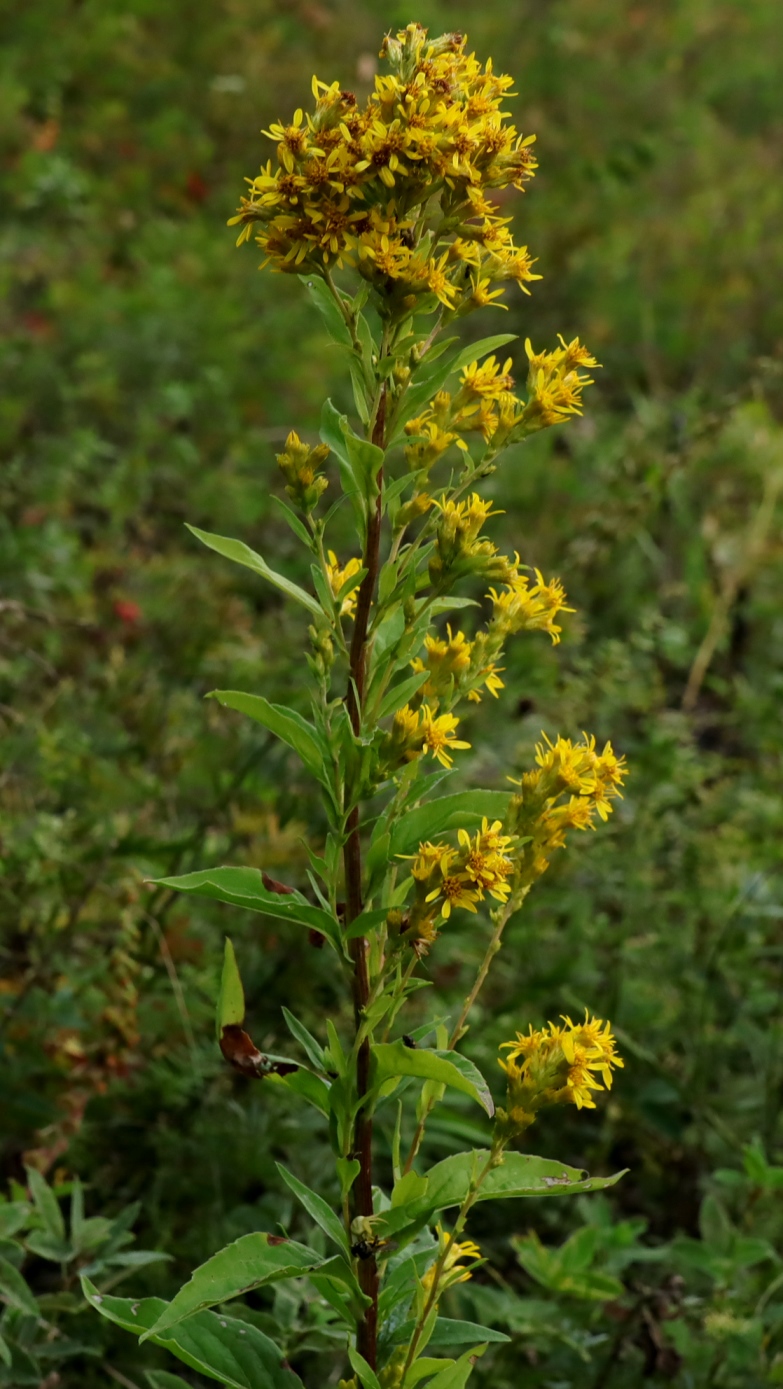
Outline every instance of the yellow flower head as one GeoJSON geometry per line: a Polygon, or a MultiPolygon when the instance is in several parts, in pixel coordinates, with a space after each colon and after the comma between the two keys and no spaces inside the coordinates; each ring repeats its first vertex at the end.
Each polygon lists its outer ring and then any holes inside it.
{"type": "Polygon", "coordinates": [[[584,1022],[574,1024],[569,1017],[562,1017],[563,1027],[550,1022],[540,1031],[529,1030],[528,1034],[517,1033],[516,1040],[502,1044],[501,1050],[508,1050],[508,1056],[498,1061],[508,1081],[508,1109],[523,1111],[529,1117],[546,1104],[573,1103],[578,1108],[596,1108],[592,1092],[611,1088],[613,1069],[623,1066],[609,1023],[589,1016],[586,1011],[584,1022]]]}
{"type": "MultiPolygon", "coordinates": [[[[329,550],[327,558],[327,576],[333,597],[337,599],[345,583],[356,575],[362,568],[361,559],[354,557],[350,559],[344,567],[341,567],[334,551],[329,550]]],[[[342,600],[340,604],[340,616],[354,617],[358,595],[358,586],[355,586],[342,600]]]]}
{"type": "Polygon", "coordinates": [[[428,705],[424,703],[421,707],[423,747],[446,768],[451,768],[453,760],[449,754],[454,750],[469,749],[470,743],[456,739],[456,730],[460,720],[452,714],[445,714],[435,717],[428,705]]]}
{"type": "Polygon", "coordinates": [[[422,1276],[422,1286],[428,1298],[432,1293],[436,1276],[438,1277],[437,1295],[442,1294],[447,1287],[470,1279],[475,1262],[481,1259],[480,1247],[473,1241],[456,1241],[451,1233],[444,1232],[438,1225],[439,1248],[438,1257],[422,1276]],[[471,1260],[471,1267],[465,1267],[465,1260],[471,1260]]]}
{"type": "Polygon", "coordinates": [[[405,761],[412,761],[423,752],[428,752],[448,769],[453,765],[451,752],[469,748],[470,744],[455,737],[459,719],[451,714],[436,715],[429,704],[424,703],[416,711],[406,704],[395,715],[390,737],[391,748],[399,751],[405,761]]]}
{"type": "Polygon", "coordinates": [[[468,399],[471,395],[484,400],[498,400],[503,394],[512,390],[514,382],[510,372],[512,359],[508,358],[501,369],[493,354],[482,363],[474,362],[468,365],[462,372],[462,392],[468,399]]]}
{"type": "Polygon", "coordinates": [[[534,570],[535,583],[518,571],[519,557],[517,556],[504,591],[498,592],[492,587],[487,595],[493,601],[493,622],[498,632],[504,636],[524,631],[546,631],[550,636],[554,644],[559,642],[562,629],[555,620],[559,612],[571,612],[575,610],[567,606],[567,597],[560,581],[556,578],[546,582],[538,569],[534,570]]]}

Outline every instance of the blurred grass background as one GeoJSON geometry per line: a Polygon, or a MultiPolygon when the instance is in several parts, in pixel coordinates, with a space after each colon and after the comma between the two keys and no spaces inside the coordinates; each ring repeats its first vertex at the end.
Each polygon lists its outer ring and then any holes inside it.
{"type": "MultiPolygon", "coordinates": [[[[524,561],[560,575],[577,610],[557,651],[533,637],[511,648],[501,703],[470,711],[471,779],[496,786],[528,764],[541,731],[610,736],[633,770],[614,822],[560,857],[515,924],[466,1045],[491,1075],[496,1043],[531,1021],[587,1007],[614,1020],[627,1063],[610,1101],[594,1114],[561,1113],[535,1136],[539,1150],[597,1170],[632,1169],[604,1207],[535,1203],[481,1217],[479,1233],[506,1281],[475,1280],[454,1310],[495,1316],[515,1337],[476,1377],[484,1384],[549,1386],[737,1385],[783,1382],[781,1308],[776,1292],[783,1221],[767,1186],[749,1175],[747,1145],[780,1159],[783,1082],[781,895],[783,620],[780,612],[783,334],[783,48],[776,0],[563,0],[378,6],[367,0],[217,0],[196,10],[178,0],[34,0],[0,15],[1,63],[0,729],[1,1158],[5,1177],[20,1177],[24,1153],[52,1173],[81,1172],[97,1204],[142,1197],[141,1237],[175,1256],[155,1286],[164,1293],[221,1242],[292,1216],[273,1166],[279,1156],[320,1182],[323,1142],[283,1096],[227,1076],[213,1051],[211,1015],[224,930],[238,940],[258,1043],[285,1052],[281,1002],[314,1019],[340,1004],[329,959],[312,950],[305,979],[300,948],[277,924],[148,890],[144,878],[232,860],[304,880],[302,836],[323,830],[310,786],[286,752],[202,698],[215,684],[296,699],[304,624],[272,591],[196,547],[183,521],[244,538],[294,576],[301,562],[269,499],[279,486],[273,453],[292,425],[313,432],[326,393],[350,406],[336,363],[294,280],[257,274],[253,250],[236,251],[225,221],[268,148],[259,129],[308,101],[311,72],[365,93],[383,32],[416,18],[436,32],[457,27],[516,79],[518,128],[538,135],[539,176],[516,206],[516,238],[530,245],[545,279],[480,325],[531,336],[537,349],[578,332],[604,364],[583,420],[535,440],[510,459],[490,493],[506,511],[497,529],[524,561]],[[627,1273],[625,1301],[604,1304],[523,1273],[507,1239],[532,1225],[549,1245],[599,1216],[609,1230],[593,1259],[607,1263],[615,1222],[636,1220],[650,1268],[627,1273]],[[524,1313],[488,1304],[511,1289],[524,1313]],[[754,1231],[769,1251],[737,1252],[754,1231]]],[[[448,929],[431,958],[428,1006],[445,1013],[462,993],[485,940],[473,918],[448,929]]],[[[432,1126],[433,1155],[479,1136],[473,1115],[455,1107],[432,1126]]],[[[60,1384],[110,1383],[77,1359],[60,1384]]]]}

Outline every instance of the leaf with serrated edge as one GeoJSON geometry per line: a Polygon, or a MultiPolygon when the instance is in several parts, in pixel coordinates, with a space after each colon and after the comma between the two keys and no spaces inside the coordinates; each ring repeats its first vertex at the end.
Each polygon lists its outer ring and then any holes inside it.
{"type": "MultiPolygon", "coordinates": [[[[249,1323],[205,1311],[195,1315],[171,1330],[151,1339],[171,1352],[191,1368],[231,1389],[303,1389],[300,1378],[283,1363],[281,1351],[269,1338],[249,1323]]],[[[104,1317],[138,1336],[151,1328],[162,1314],[166,1305],[161,1298],[133,1300],[101,1294],[86,1277],[81,1277],[85,1299],[104,1317]]]]}
{"type": "Polygon", "coordinates": [[[260,1232],[243,1236],[217,1253],[195,1270],[190,1279],[179,1291],[153,1326],[142,1336],[144,1340],[170,1329],[193,1314],[226,1302],[264,1284],[298,1276],[317,1267],[324,1262],[323,1258],[305,1246],[290,1240],[260,1232]]]}

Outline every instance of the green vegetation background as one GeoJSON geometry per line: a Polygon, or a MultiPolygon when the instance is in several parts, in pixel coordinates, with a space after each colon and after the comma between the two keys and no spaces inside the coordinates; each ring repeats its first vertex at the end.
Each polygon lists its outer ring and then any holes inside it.
{"type": "MultiPolygon", "coordinates": [[[[311,72],[365,92],[382,32],[416,18],[436,31],[457,26],[516,78],[518,127],[538,133],[539,175],[515,211],[518,236],[538,257],[544,280],[475,330],[513,330],[542,347],[578,332],[605,364],[583,420],[530,443],[507,463],[491,493],[506,510],[497,530],[524,561],[560,575],[576,609],[558,650],[531,636],[511,650],[502,697],[469,713],[470,776],[494,786],[529,763],[541,731],[608,736],[631,763],[627,795],[612,823],[561,855],[514,925],[465,1046],[490,1075],[497,1042],[532,1021],[588,1007],[615,1022],[627,1068],[597,1113],[559,1113],[536,1132],[538,1150],[599,1171],[631,1168],[610,1203],[531,1203],[479,1217],[475,1230],[502,1277],[481,1276],[454,1295],[453,1313],[494,1320],[514,1337],[475,1378],[492,1386],[695,1386],[782,1383],[781,1211],[765,1161],[780,1159],[783,1057],[781,920],[783,561],[774,497],[783,455],[779,397],[783,370],[783,53],[778,0],[534,0],[377,5],[368,0],[32,0],[0,17],[1,238],[0,727],[1,1158],[5,1178],[20,1177],[25,1152],[57,1177],[80,1172],[94,1212],[140,1197],[139,1238],[174,1258],[132,1286],[167,1293],[207,1254],[243,1231],[296,1219],[274,1169],[275,1156],[322,1186],[324,1139],[279,1092],[228,1075],[213,1048],[211,1016],[224,931],[231,929],[241,957],[256,1041],[286,1052],[281,1003],[312,1021],[341,1006],[329,960],[272,922],[148,890],[144,878],[232,860],[304,881],[303,835],[322,832],[313,790],[286,751],[202,697],[216,685],[300,700],[303,623],[275,592],[196,546],[183,521],[247,540],[294,576],[301,562],[270,498],[280,488],[273,454],[292,425],[313,432],[323,396],[346,391],[324,336],[294,280],[257,274],[254,250],[236,251],[225,225],[246,176],[268,155],[259,127],[307,102],[311,72]],[[508,1244],[532,1227],[548,1247],[585,1228],[574,1279],[508,1244]],[[691,710],[681,707],[690,670],[712,622],[717,646],[691,710]]],[[[471,918],[448,926],[431,957],[423,1006],[448,1013],[483,950],[484,930],[471,918]]],[[[134,1383],[156,1354],[100,1329],[102,1360],[85,1354],[59,1368],[61,1386],[111,1384],[110,1363],[134,1383]]],[[[431,1153],[466,1145],[481,1133],[472,1113],[453,1107],[432,1125],[431,1153]]],[[[307,1380],[307,1312],[279,1296],[271,1311],[307,1380]]],[[[30,1282],[48,1288],[52,1267],[32,1262],[30,1282]]]]}

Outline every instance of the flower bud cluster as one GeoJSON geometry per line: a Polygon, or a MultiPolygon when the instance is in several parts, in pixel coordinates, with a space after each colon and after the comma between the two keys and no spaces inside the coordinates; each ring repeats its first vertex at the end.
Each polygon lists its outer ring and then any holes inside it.
{"type": "Polygon", "coordinates": [[[492,510],[493,502],[482,500],[475,492],[470,498],[460,502],[448,500],[435,502],[441,514],[435,533],[435,544],[429,563],[430,581],[436,593],[443,591],[459,578],[474,575],[505,582],[514,569],[505,556],[500,555],[494,542],[480,536],[481,529],[488,518],[501,513],[492,510]]]}
{"type": "Polygon", "coordinates": [[[485,659],[486,634],[481,633],[472,641],[459,629],[455,635],[447,624],[446,639],[428,635],[424,641],[424,655],[411,661],[412,670],[420,672],[429,671],[427,682],[421,687],[420,694],[427,700],[448,705],[461,695],[465,695],[473,702],[481,702],[480,688],[485,688],[497,699],[498,690],[504,687],[499,675],[502,669],[493,661],[485,659]]]}
{"type": "Polygon", "coordinates": [[[286,492],[297,505],[308,514],[314,509],[328,485],[328,479],[318,473],[331,452],[326,444],[321,444],[311,447],[304,443],[295,432],[291,431],[286,440],[284,451],[275,457],[286,480],[286,492]]]}

